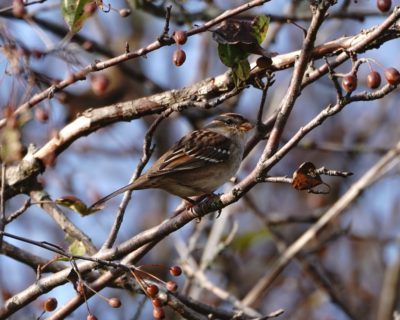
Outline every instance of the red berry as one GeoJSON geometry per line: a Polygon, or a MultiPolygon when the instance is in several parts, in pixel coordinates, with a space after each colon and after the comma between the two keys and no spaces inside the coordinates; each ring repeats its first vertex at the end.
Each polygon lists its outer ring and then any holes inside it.
{"type": "Polygon", "coordinates": [[[381,77],[379,73],[375,71],[372,71],[368,74],[367,79],[367,86],[372,89],[375,89],[379,87],[381,83],[381,77]]]}
{"type": "Polygon", "coordinates": [[[345,91],[349,93],[353,92],[357,87],[357,77],[354,75],[348,75],[342,78],[342,86],[345,91]]]}
{"type": "Polygon", "coordinates": [[[380,11],[384,12],[388,12],[390,9],[392,4],[391,0],[377,0],[377,6],[380,11]]]}
{"type": "Polygon", "coordinates": [[[57,308],[58,302],[56,298],[52,297],[46,300],[43,305],[43,309],[48,312],[52,312],[53,311],[57,308]]]}
{"type": "Polygon", "coordinates": [[[93,75],[91,78],[91,86],[93,91],[96,95],[100,95],[104,94],[108,87],[109,87],[110,81],[108,76],[104,74],[100,73],[99,74],[93,75]]]}
{"type": "Polygon", "coordinates": [[[391,67],[391,68],[386,69],[384,73],[385,78],[389,84],[394,85],[396,85],[400,83],[400,75],[399,71],[395,68],[391,67]]]}
{"type": "Polygon", "coordinates": [[[176,283],[173,281],[168,281],[166,284],[166,286],[167,290],[171,292],[175,292],[176,291],[178,287],[176,283]]]}
{"type": "Polygon", "coordinates": [[[164,319],[165,317],[165,313],[163,308],[159,308],[157,307],[153,309],[153,315],[154,319],[164,319]]]}
{"type": "Polygon", "coordinates": [[[157,293],[158,295],[159,290],[158,286],[153,284],[151,285],[149,285],[146,289],[147,294],[152,298],[156,297],[157,293]]]}
{"type": "Polygon", "coordinates": [[[108,301],[109,305],[113,308],[118,308],[120,307],[122,303],[121,303],[120,299],[116,298],[110,298],[108,301]]]}
{"type": "Polygon", "coordinates": [[[185,44],[187,40],[187,35],[185,31],[175,31],[172,37],[173,37],[174,41],[175,39],[176,44],[181,45],[185,44]]]}
{"type": "Polygon", "coordinates": [[[186,55],[184,51],[182,49],[178,49],[174,51],[173,56],[173,62],[176,66],[180,66],[184,63],[186,59],[186,55]]]}
{"type": "Polygon", "coordinates": [[[158,307],[158,308],[162,307],[163,303],[162,302],[159,298],[154,298],[153,300],[152,298],[152,303],[154,307],[158,307]]]}
{"type": "Polygon", "coordinates": [[[170,274],[173,276],[180,276],[182,273],[182,269],[178,266],[172,266],[169,270],[170,274]]]}

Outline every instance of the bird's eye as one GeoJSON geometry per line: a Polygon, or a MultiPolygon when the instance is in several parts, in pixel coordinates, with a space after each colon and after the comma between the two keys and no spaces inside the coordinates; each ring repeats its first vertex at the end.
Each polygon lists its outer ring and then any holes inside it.
{"type": "Polygon", "coordinates": [[[227,120],[226,118],[224,122],[228,125],[232,125],[233,124],[233,120],[228,118],[227,120]]]}

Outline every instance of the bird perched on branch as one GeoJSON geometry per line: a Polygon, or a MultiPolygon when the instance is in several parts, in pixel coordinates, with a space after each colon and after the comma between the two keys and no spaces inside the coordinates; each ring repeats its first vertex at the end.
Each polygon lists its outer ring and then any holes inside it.
{"type": "Polygon", "coordinates": [[[202,129],[193,131],[182,138],[165,153],[151,166],[149,170],[133,182],[117,190],[93,204],[90,208],[98,208],[110,199],[125,191],[152,188],[159,188],[185,199],[195,196],[208,195],[235,175],[240,165],[243,155],[246,139],[246,133],[254,126],[240,114],[232,113],[224,113],[216,118],[202,129]]]}

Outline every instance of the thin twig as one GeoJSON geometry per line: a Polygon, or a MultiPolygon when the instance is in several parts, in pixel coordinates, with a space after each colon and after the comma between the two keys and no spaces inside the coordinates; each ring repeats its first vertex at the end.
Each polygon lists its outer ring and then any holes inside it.
{"type": "Polygon", "coordinates": [[[262,131],[261,127],[264,125],[262,119],[264,112],[265,103],[268,91],[269,88],[273,85],[275,81],[274,78],[274,74],[267,74],[267,81],[264,85],[262,89],[262,96],[260,101],[260,105],[258,109],[257,120],[257,129],[258,131],[262,131]]]}
{"type": "MultiPolygon", "coordinates": [[[[0,225],[0,230],[1,232],[5,230],[5,227],[7,222],[5,212],[5,194],[6,174],[6,166],[5,162],[1,162],[1,175],[0,196],[0,212],[1,216],[0,225]]],[[[3,238],[1,234],[0,235],[0,250],[2,247],[3,238]]]]}
{"type": "Polygon", "coordinates": [[[286,176],[281,177],[273,176],[275,177],[270,176],[268,177],[263,178],[263,181],[266,182],[279,183],[292,184],[293,179],[286,176]]]}
{"type": "Polygon", "coordinates": [[[172,6],[170,5],[166,7],[165,20],[164,28],[162,34],[158,37],[158,41],[162,44],[162,43],[166,43],[170,40],[169,33],[169,25],[170,21],[171,13],[172,6]]]}
{"type": "Polygon", "coordinates": [[[334,72],[331,66],[327,57],[325,55],[324,59],[327,66],[327,68],[330,80],[333,82],[336,92],[337,100],[339,101],[343,99],[343,94],[342,89],[340,85],[337,77],[336,77],[334,72]]]}
{"type": "Polygon", "coordinates": [[[11,222],[17,218],[27,210],[31,205],[31,198],[27,199],[21,207],[15,211],[9,214],[6,219],[6,224],[10,223],[11,222]]]}
{"type": "MultiPolygon", "coordinates": [[[[153,152],[153,148],[151,146],[151,142],[155,131],[159,124],[167,117],[172,113],[172,109],[168,109],[156,119],[149,128],[145,135],[143,146],[143,154],[141,159],[139,163],[128,184],[132,183],[139,177],[145,166],[148,162],[153,152]]],[[[102,247],[101,250],[109,249],[114,243],[122,223],[125,211],[131,197],[132,190],[126,191],[119,207],[112,227],[107,238],[102,247]]]]}
{"type": "Polygon", "coordinates": [[[318,168],[314,171],[318,174],[323,175],[334,176],[345,177],[343,178],[353,175],[353,173],[351,172],[328,169],[324,167],[320,167],[322,168],[318,168]]]}

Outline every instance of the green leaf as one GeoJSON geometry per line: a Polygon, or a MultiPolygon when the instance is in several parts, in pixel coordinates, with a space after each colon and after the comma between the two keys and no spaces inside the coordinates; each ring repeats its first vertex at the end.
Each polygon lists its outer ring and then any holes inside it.
{"type": "Polygon", "coordinates": [[[232,69],[234,81],[236,86],[240,86],[240,82],[244,81],[248,79],[250,75],[250,65],[247,58],[250,55],[239,47],[235,45],[225,44],[218,44],[218,51],[221,62],[232,69]]]}
{"type": "Polygon", "coordinates": [[[233,73],[236,75],[239,80],[244,81],[248,79],[250,75],[250,65],[247,59],[243,60],[241,60],[234,66],[232,68],[233,73]]]}
{"type": "Polygon", "coordinates": [[[85,6],[93,5],[93,0],[62,0],[61,4],[61,8],[62,14],[71,31],[75,33],[79,31],[82,27],[87,18],[91,16],[94,13],[86,7],[85,11],[85,6]]]}
{"type": "Polygon", "coordinates": [[[257,39],[258,44],[261,44],[264,40],[266,36],[269,26],[270,18],[264,15],[262,15],[254,18],[253,23],[253,33],[252,31],[253,36],[257,39]]]}
{"type": "Polygon", "coordinates": [[[221,62],[232,69],[233,79],[236,86],[239,86],[242,81],[246,81],[250,75],[250,65],[247,59],[250,53],[262,55],[268,57],[270,56],[267,51],[260,47],[260,44],[264,41],[269,25],[270,20],[267,16],[263,15],[254,19],[251,24],[249,22],[233,21],[227,21],[213,33],[213,37],[218,43],[218,52],[221,62]]]}
{"type": "Polygon", "coordinates": [[[218,52],[220,59],[222,63],[229,67],[235,67],[238,63],[240,61],[246,59],[249,55],[248,53],[240,49],[239,47],[235,45],[223,44],[218,44],[218,52]]]}
{"type": "Polygon", "coordinates": [[[84,245],[81,241],[75,239],[70,245],[69,248],[69,252],[73,255],[82,256],[86,254],[86,249],[84,245]]]}

